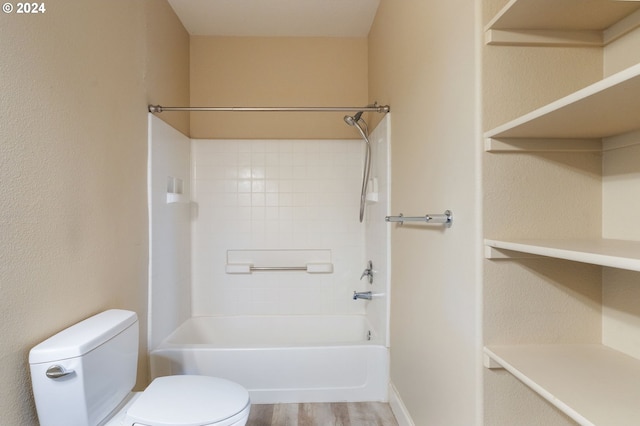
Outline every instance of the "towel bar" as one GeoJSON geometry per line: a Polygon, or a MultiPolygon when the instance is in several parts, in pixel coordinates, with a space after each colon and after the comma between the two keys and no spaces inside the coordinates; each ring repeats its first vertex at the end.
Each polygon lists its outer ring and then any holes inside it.
{"type": "Polygon", "coordinates": [[[444,224],[448,228],[452,227],[453,220],[453,215],[450,210],[446,210],[443,214],[428,214],[424,216],[415,216],[413,217],[405,216],[401,213],[397,216],[386,216],[385,219],[386,222],[396,222],[402,225],[406,222],[415,222],[436,223],[440,223],[444,224]]]}
{"type": "Polygon", "coordinates": [[[333,272],[333,267],[332,263],[309,263],[304,266],[254,266],[251,264],[226,264],[226,273],[231,274],[249,274],[255,271],[303,271],[312,274],[324,274],[333,272]]]}

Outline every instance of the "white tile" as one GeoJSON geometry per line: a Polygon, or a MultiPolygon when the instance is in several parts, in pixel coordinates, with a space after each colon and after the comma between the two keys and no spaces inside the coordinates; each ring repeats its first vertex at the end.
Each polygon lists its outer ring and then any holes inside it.
{"type": "Polygon", "coordinates": [[[251,196],[251,203],[252,207],[264,207],[266,204],[266,198],[264,193],[252,193],[251,196]]]}
{"type": "Polygon", "coordinates": [[[261,193],[265,192],[265,181],[261,179],[253,179],[251,183],[251,192],[254,193],[261,193]]]}
{"type": "Polygon", "coordinates": [[[280,179],[283,179],[288,180],[293,179],[293,174],[294,176],[293,170],[293,166],[281,166],[279,171],[279,175],[280,179]]]}
{"type": "Polygon", "coordinates": [[[293,206],[293,194],[291,193],[285,193],[281,192],[277,195],[279,195],[278,202],[279,200],[279,206],[283,207],[288,206],[293,206]]]}
{"type": "Polygon", "coordinates": [[[233,165],[234,166],[228,166],[223,168],[224,178],[229,179],[237,179],[238,177],[238,170],[237,166],[233,165]]]}
{"type": "Polygon", "coordinates": [[[306,166],[307,164],[307,156],[306,152],[294,152],[293,155],[293,165],[296,166],[306,166]]]}
{"type": "MultiPolygon", "coordinates": [[[[289,206],[282,206],[282,204],[279,208],[279,218],[281,221],[285,221],[289,223],[293,220],[293,208],[289,206]]],[[[285,194],[280,194],[281,198],[285,194]]]]}
{"type": "Polygon", "coordinates": [[[280,142],[275,140],[267,140],[265,143],[265,151],[268,153],[277,153],[279,150],[280,146],[280,142]]]}
{"type": "Polygon", "coordinates": [[[251,169],[250,165],[243,165],[239,167],[238,168],[238,178],[243,179],[250,179],[252,175],[251,169]]]}
{"type": "Polygon", "coordinates": [[[287,179],[280,179],[278,182],[279,192],[282,193],[289,192],[293,192],[293,180],[287,179]]]}
{"type": "Polygon", "coordinates": [[[237,192],[242,193],[250,193],[252,190],[252,184],[251,180],[247,179],[242,179],[244,180],[239,180],[237,184],[237,192]]]}
{"type": "Polygon", "coordinates": [[[252,153],[264,153],[266,149],[266,141],[260,140],[255,140],[251,142],[251,149],[252,153]]]}
{"type": "Polygon", "coordinates": [[[264,164],[267,166],[277,166],[280,164],[279,155],[277,152],[270,152],[265,155],[265,160],[264,164]]]}
{"type": "Polygon", "coordinates": [[[279,179],[281,176],[280,170],[281,170],[279,166],[271,166],[267,165],[265,168],[265,178],[268,179],[279,179]]]}
{"type": "Polygon", "coordinates": [[[292,142],[292,152],[295,153],[305,153],[307,149],[307,145],[305,141],[301,140],[297,140],[297,141],[292,142]]]}
{"type": "Polygon", "coordinates": [[[193,225],[193,248],[199,252],[194,255],[194,298],[204,298],[193,302],[198,312],[208,314],[336,313],[362,310],[363,304],[351,304],[353,276],[361,272],[362,246],[364,227],[357,221],[361,172],[364,152],[361,141],[285,141],[213,141],[193,148],[193,188],[200,212],[193,225]],[[224,272],[226,249],[293,248],[331,248],[336,264],[336,273],[321,277],[304,274],[252,274],[246,277],[234,277],[224,272]],[[286,286],[297,290],[293,293],[283,290],[286,286]],[[356,266],[347,264],[353,259],[357,259],[356,266]],[[270,294],[275,289],[283,289],[270,294]],[[350,272],[349,267],[357,269],[350,272]]]}
{"type": "Polygon", "coordinates": [[[251,152],[251,141],[245,140],[235,140],[233,141],[229,141],[230,147],[232,143],[234,148],[237,152],[248,153],[246,152],[251,152]]]}
{"type": "Polygon", "coordinates": [[[192,174],[196,180],[208,180],[225,179],[225,173],[224,169],[216,166],[206,165],[198,165],[196,171],[192,174]]]}
{"type": "Polygon", "coordinates": [[[214,193],[220,193],[229,192],[226,189],[225,182],[227,181],[221,180],[211,180],[206,187],[206,190],[211,192],[214,193]]]}
{"type": "Polygon", "coordinates": [[[296,179],[306,179],[308,175],[308,171],[307,166],[298,166],[294,165],[293,168],[293,178],[296,179]]]}
{"type": "Polygon", "coordinates": [[[293,153],[289,152],[280,152],[279,155],[279,162],[280,166],[293,166],[294,164],[293,157],[293,153]]]}
{"type": "Polygon", "coordinates": [[[252,203],[252,194],[250,193],[241,193],[237,194],[237,205],[243,207],[251,207],[252,203]]]}
{"type": "Polygon", "coordinates": [[[236,180],[225,180],[224,182],[223,180],[224,186],[224,192],[229,193],[237,193],[238,191],[238,181],[236,180]]]}
{"type": "Polygon", "coordinates": [[[266,194],[265,195],[265,205],[268,206],[276,206],[276,208],[279,204],[279,194],[275,193],[268,193],[266,194]]]}
{"type": "MultiPolygon", "coordinates": [[[[275,221],[279,220],[280,216],[279,215],[279,207],[275,206],[267,206],[265,209],[265,220],[268,221],[275,221]]],[[[275,225],[269,225],[269,227],[274,228],[277,233],[277,224],[275,225]]]]}
{"type": "Polygon", "coordinates": [[[263,206],[252,206],[251,219],[253,221],[264,221],[265,215],[265,207],[263,206]]]}
{"type": "Polygon", "coordinates": [[[238,202],[238,196],[237,194],[233,194],[221,193],[222,194],[218,194],[215,198],[217,204],[221,206],[236,206],[238,202]]]}
{"type": "Polygon", "coordinates": [[[280,190],[279,181],[274,179],[267,179],[265,182],[265,192],[270,193],[278,193],[280,190]]]}
{"type": "MultiPolygon", "coordinates": [[[[247,167],[251,166],[252,154],[251,152],[241,152],[237,154],[237,158],[234,162],[239,166],[247,167]]],[[[228,164],[230,163],[225,163],[228,164]]]]}
{"type": "Polygon", "coordinates": [[[295,207],[306,206],[307,204],[307,194],[303,192],[292,193],[293,199],[291,204],[295,207]]]}
{"type": "Polygon", "coordinates": [[[280,140],[282,141],[278,141],[278,148],[279,152],[292,152],[293,148],[293,141],[289,140],[280,140]]]}
{"type": "Polygon", "coordinates": [[[251,207],[249,206],[239,206],[236,212],[236,216],[238,220],[249,221],[251,220],[251,207]]]}
{"type": "Polygon", "coordinates": [[[264,167],[266,163],[266,157],[264,152],[252,152],[251,159],[251,163],[252,167],[256,166],[260,166],[264,167]]]}
{"type": "Polygon", "coordinates": [[[305,193],[309,192],[309,182],[305,180],[292,180],[292,191],[295,193],[305,193]]]}

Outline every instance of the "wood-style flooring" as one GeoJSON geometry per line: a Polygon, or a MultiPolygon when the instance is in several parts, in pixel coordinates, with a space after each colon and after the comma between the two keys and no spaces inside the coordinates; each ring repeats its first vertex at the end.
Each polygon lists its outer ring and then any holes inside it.
{"type": "Polygon", "coordinates": [[[388,404],[379,402],[359,402],[357,403],[315,403],[271,404],[252,404],[249,419],[246,426],[399,426],[388,404]]]}

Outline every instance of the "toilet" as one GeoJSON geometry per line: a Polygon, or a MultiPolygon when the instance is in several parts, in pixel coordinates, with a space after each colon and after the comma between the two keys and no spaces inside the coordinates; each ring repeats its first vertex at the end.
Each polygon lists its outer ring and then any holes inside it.
{"type": "Polygon", "coordinates": [[[156,378],[143,392],[132,392],[136,379],[138,355],[138,320],[135,312],[114,309],[97,314],[62,331],[32,348],[29,357],[32,385],[40,426],[245,426],[249,415],[250,403],[248,391],[238,384],[221,378],[195,375],[181,375],[156,378]]]}

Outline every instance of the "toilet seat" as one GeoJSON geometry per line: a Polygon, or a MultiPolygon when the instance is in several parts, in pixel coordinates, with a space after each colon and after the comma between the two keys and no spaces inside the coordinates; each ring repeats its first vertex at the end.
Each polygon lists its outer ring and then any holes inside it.
{"type": "Polygon", "coordinates": [[[222,426],[233,425],[248,417],[250,406],[249,394],[246,389],[235,383],[224,379],[206,376],[188,375],[157,377],[127,410],[124,423],[128,425],[151,426],[222,426]]]}

